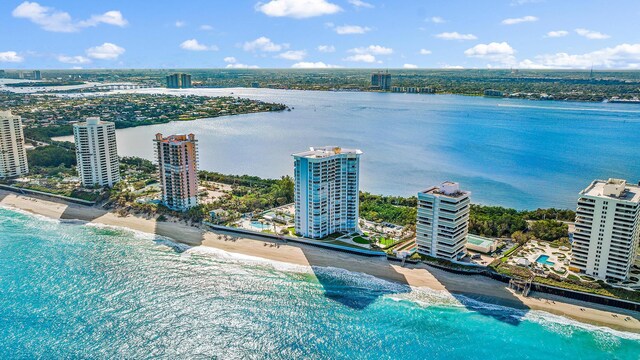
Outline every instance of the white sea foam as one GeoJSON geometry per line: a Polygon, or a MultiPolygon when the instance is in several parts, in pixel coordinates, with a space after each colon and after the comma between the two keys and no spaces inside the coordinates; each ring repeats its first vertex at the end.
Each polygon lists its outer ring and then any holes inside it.
{"type": "Polygon", "coordinates": [[[40,221],[45,221],[51,223],[60,223],[61,221],[57,219],[53,219],[53,218],[38,214],[33,213],[13,206],[5,204],[0,204],[0,208],[13,212],[28,216],[36,219],[40,221]]]}

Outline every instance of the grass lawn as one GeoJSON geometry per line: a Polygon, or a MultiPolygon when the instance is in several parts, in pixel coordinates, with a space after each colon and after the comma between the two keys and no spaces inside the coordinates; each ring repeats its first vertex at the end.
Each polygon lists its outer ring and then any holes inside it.
{"type": "Polygon", "coordinates": [[[386,247],[389,246],[393,245],[396,241],[397,240],[382,237],[379,241],[380,244],[386,247]]]}
{"type": "Polygon", "coordinates": [[[369,240],[365,239],[364,238],[360,236],[357,236],[353,238],[353,241],[359,244],[369,244],[370,242],[369,240]]]}

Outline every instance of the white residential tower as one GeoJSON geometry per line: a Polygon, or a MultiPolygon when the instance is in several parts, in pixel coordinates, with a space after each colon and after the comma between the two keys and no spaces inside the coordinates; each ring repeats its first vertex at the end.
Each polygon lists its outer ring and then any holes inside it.
{"type": "Polygon", "coordinates": [[[25,148],[21,117],[14,115],[9,111],[0,111],[0,178],[9,178],[22,176],[28,174],[28,167],[27,156],[25,148]]]}
{"type": "Polygon", "coordinates": [[[575,231],[573,236],[571,265],[579,269],[588,275],[602,279],[624,280],[628,278],[630,270],[636,259],[640,238],[640,186],[627,184],[625,180],[616,179],[596,180],[588,187],[580,193],[576,212],[575,231]]]}
{"type": "Polygon", "coordinates": [[[434,186],[418,193],[418,199],[416,233],[417,251],[421,254],[449,260],[456,260],[465,255],[466,239],[468,232],[470,205],[470,192],[460,190],[458,182],[445,182],[438,186],[434,186]]]}
{"type": "Polygon", "coordinates": [[[78,173],[83,186],[87,187],[98,186],[106,186],[110,187],[120,181],[119,158],[118,159],[116,140],[115,127],[114,123],[110,122],[101,121],[99,117],[90,117],[83,123],[74,124],[73,128],[76,151],[78,173]]]}
{"type": "Polygon", "coordinates": [[[293,154],[294,160],[295,186],[295,227],[296,233],[309,238],[320,239],[337,232],[353,232],[358,230],[359,208],[359,161],[362,151],[355,149],[343,149],[339,147],[327,146],[323,147],[312,148],[308,151],[293,154]]]}

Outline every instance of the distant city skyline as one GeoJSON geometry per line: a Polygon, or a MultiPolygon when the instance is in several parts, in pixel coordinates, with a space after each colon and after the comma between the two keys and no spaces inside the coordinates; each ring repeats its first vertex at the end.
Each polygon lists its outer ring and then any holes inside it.
{"type": "Polygon", "coordinates": [[[58,0],[18,1],[8,0],[0,3],[0,32],[12,36],[4,36],[0,45],[0,69],[140,68],[419,68],[521,68],[598,69],[640,69],[640,42],[637,38],[640,3],[630,0],[617,1],[614,6],[603,0],[580,1],[528,0],[426,2],[417,0],[245,0],[230,2],[216,2],[197,0],[179,2],[157,1],[151,9],[148,3],[117,0],[106,2],[70,2],[58,0]]]}

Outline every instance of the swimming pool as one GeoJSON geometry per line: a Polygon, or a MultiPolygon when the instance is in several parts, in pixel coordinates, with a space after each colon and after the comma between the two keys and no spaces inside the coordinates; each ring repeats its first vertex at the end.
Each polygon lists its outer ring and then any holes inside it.
{"type": "Polygon", "coordinates": [[[548,261],[549,257],[548,255],[540,255],[536,260],[536,262],[549,266],[554,266],[555,263],[553,262],[548,261]]]}
{"type": "Polygon", "coordinates": [[[258,221],[252,221],[251,224],[251,226],[257,229],[261,230],[270,229],[272,226],[269,224],[263,224],[258,221]]]}

